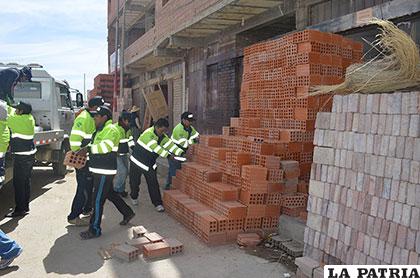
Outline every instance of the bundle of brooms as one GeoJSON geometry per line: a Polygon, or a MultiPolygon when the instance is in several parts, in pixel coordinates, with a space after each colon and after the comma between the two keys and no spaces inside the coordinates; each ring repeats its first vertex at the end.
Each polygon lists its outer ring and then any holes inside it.
{"type": "Polygon", "coordinates": [[[344,82],[338,85],[320,86],[313,86],[309,95],[313,96],[330,93],[335,94],[366,93],[375,93],[392,92],[396,90],[400,90],[420,85],[420,59],[419,52],[414,41],[403,31],[389,21],[374,19],[369,23],[376,24],[380,27],[380,34],[378,34],[375,41],[371,43],[371,48],[380,52],[376,57],[368,61],[351,65],[347,68],[344,82]]]}

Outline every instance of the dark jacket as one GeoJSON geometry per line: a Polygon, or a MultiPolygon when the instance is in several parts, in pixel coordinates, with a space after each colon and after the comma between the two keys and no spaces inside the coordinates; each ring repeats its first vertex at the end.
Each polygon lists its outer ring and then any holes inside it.
{"type": "Polygon", "coordinates": [[[6,98],[13,99],[12,94],[13,88],[16,84],[18,81],[20,76],[20,72],[18,69],[14,68],[9,68],[1,70],[0,71],[0,99],[4,100],[8,100],[6,98]]]}

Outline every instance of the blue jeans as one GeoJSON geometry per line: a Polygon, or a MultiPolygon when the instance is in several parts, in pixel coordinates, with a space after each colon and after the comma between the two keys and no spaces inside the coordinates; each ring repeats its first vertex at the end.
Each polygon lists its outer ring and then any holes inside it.
{"type": "Polygon", "coordinates": [[[126,181],[128,174],[128,156],[126,155],[118,155],[117,158],[117,173],[114,178],[114,190],[119,193],[124,192],[125,190],[126,185],[126,181]]]}
{"type": "Polygon", "coordinates": [[[0,255],[1,259],[9,259],[13,258],[18,255],[21,250],[22,250],[21,246],[9,237],[1,230],[0,231],[0,255]]]}
{"type": "Polygon", "coordinates": [[[166,183],[166,185],[171,185],[172,183],[172,177],[176,175],[176,171],[179,169],[181,169],[181,162],[176,160],[170,159],[168,159],[169,166],[168,175],[166,183]]]}
{"type": "Polygon", "coordinates": [[[68,216],[68,220],[72,220],[78,217],[83,212],[88,212],[92,209],[93,179],[91,173],[86,169],[76,169],[76,173],[77,187],[76,193],[72,203],[71,212],[68,216]]]}

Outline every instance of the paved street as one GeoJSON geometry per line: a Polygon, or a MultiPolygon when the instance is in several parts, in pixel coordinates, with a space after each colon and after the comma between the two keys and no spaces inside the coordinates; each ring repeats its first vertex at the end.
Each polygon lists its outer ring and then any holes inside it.
{"type": "Polygon", "coordinates": [[[185,250],[184,254],[161,260],[146,261],[142,258],[132,263],[127,263],[114,259],[103,261],[97,253],[100,247],[106,247],[113,243],[124,242],[127,238],[127,227],[122,227],[118,224],[122,217],[110,203],[106,204],[103,222],[103,236],[97,239],[86,241],[79,240],[79,232],[86,228],[72,227],[68,226],[66,219],[75,189],[75,177],[74,172],[68,174],[64,180],[60,180],[52,178],[52,170],[46,169],[37,169],[34,174],[31,213],[24,218],[16,220],[3,219],[3,215],[7,212],[8,207],[13,204],[13,191],[10,186],[0,191],[0,228],[20,243],[24,249],[23,253],[8,270],[0,272],[0,276],[25,278],[30,277],[161,277],[169,278],[176,277],[257,277],[261,278],[272,277],[283,277],[283,273],[289,271],[281,265],[276,263],[270,263],[263,259],[248,255],[234,244],[210,248],[203,244],[192,234],[180,224],[166,214],[156,212],[151,204],[146,190],[142,186],[140,206],[135,209],[137,215],[132,222],[133,225],[143,225],[151,231],[155,231],[166,237],[173,237],[184,243],[185,250]]]}

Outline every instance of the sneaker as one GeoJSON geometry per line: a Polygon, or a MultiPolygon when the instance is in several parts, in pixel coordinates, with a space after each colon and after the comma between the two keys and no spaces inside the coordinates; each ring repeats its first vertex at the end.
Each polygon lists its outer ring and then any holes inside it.
{"type": "Polygon", "coordinates": [[[130,214],[129,216],[125,217],[124,218],[119,224],[123,226],[127,225],[130,221],[131,219],[135,217],[135,213],[130,214]]]}
{"type": "Polygon", "coordinates": [[[132,205],[137,206],[138,206],[139,202],[138,204],[138,199],[131,199],[132,205]]]}
{"type": "Polygon", "coordinates": [[[120,193],[121,198],[122,197],[125,198],[128,196],[128,192],[124,191],[120,193]]]}
{"type": "Polygon", "coordinates": [[[76,226],[89,226],[90,219],[88,218],[81,218],[77,217],[77,218],[70,220],[68,220],[68,223],[76,226]]]}
{"type": "Polygon", "coordinates": [[[99,237],[102,235],[100,234],[97,235],[95,234],[89,230],[86,231],[82,232],[81,231],[80,236],[82,240],[87,240],[99,237]]]}
{"type": "Polygon", "coordinates": [[[80,218],[83,218],[81,219],[85,218],[89,218],[93,215],[93,211],[89,211],[91,212],[82,212],[82,215],[81,213],[80,218]]]}
{"type": "Polygon", "coordinates": [[[28,212],[22,211],[11,210],[10,212],[5,215],[5,217],[12,218],[18,217],[22,217],[28,214],[28,212]]]}
{"type": "Polygon", "coordinates": [[[21,248],[17,255],[9,259],[1,259],[0,262],[0,270],[2,270],[8,267],[14,260],[15,259],[22,253],[23,249],[21,248]]]}
{"type": "Polygon", "coordinates": [[[156,205],[156,210],[159,212],[164,212],[165,210],[163,206],[162,205],[158,205],[157,207],[156,205]]]}

